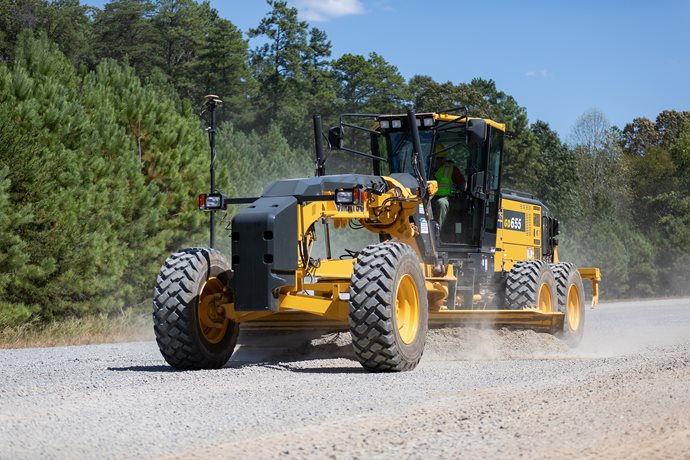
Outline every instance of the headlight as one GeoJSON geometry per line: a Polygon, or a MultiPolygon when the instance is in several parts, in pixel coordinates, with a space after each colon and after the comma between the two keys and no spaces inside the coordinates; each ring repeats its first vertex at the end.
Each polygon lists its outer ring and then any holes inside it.
{"type": "Polygon", "coordinates": [[[392,123],[392,128],[396,129],[400,129],[402,126],[402,121],[399,119],[393,119],[391,123],[392,123]]]}
{"type": "Polygon", "coordinates": [[[362,185],[358,185],[351,189],[340,189],[335,192],[335,200],[336,204],[358,205],[358,206],[368,199],[368,191],[363,189],[362,185]]]}
{"type": "Polygon", "coordinates": [[[354,200],[354,190],[340,190],[336,191],[335,202],[338,204],[352,204],[354,200]]]}
{"type": "Polygon", "coordinates": [[[223,198],[222,194],[201,194],[198,198],[198,208],[201,210],[216,210],[223,209],[223,198]]]}
{"type": "Polygon", "coordinates": [[[426,117],[423,119],[423,123],[425,127],[429,127],[433,126],[434,122],[434,121],[433,117],[426,117]]]}
{"type": "Polygon", "coordinates": [[[390,121],[388,120],[382,120],[378,123],[380,123],[380,128],[383,129],[389,129],[390,127],[390,121]]]}
{"type": "Polygon", "coordinates": [[[213,194],[215,195],[207,195],[205,204],[207,208],[212,209],[217,209],[222,207],[222,197],[221,195],[217,195],[213,194]]]}

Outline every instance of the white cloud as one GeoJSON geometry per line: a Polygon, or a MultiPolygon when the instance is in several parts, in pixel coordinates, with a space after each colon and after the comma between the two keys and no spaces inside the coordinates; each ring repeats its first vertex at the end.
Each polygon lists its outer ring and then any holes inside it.
{"type": "Polygon", "coordinates": [[[294,0],[300,13],[306,20],[318,22],[325,22],[333,18],[352,15],[365,14],[365,9],[359,0],[294,0]]]}
{"type": "Polygon", "coordinates": [[[548,73],[546,69],[531,69],[533,70],[528,70],[525,74],[525,76],[530,77],[547,77],[548,73]]]}

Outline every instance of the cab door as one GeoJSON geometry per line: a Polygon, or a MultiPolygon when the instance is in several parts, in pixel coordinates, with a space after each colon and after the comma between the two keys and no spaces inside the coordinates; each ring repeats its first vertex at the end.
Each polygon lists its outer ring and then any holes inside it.
{"type": "Polygon", "coordinates": [[[467,189],[453,195],[450,201],[450,210],[447,218],[440,230],[442,244],[448,251],[463,250],[462,246],[473,249],[483,248],[488,251],[495,246],[498,214],[500,205],[500,189],[501,167],[504,135],[502,131],[489,125],[485,125],[485,134],[474,136],[470,133],[468,142],[458,142],[451,132],[440,133],[436,144],[453,145],[447,152],[467,181],[467,189]]]}
{"type": "Polygon", "coordinates": [[[481,247],[488,250],[496,247],[496,235],[498,218],[498,214],[500,206],[500,194],[501,172],[502,158],[504,139],[504,132],[489,125],[488,146],[484,190],[485,199],[483,207],[484,209],[481,242],[481,247]]]}

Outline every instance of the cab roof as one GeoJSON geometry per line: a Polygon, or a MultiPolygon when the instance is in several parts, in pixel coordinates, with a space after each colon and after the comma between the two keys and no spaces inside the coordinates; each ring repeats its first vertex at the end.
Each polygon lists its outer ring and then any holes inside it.
{"type": "MultiPolygon", "coordinates": [[[[426,114],[419,114],[422,115],[432,115],[435,119],[443,122],[456,120],[459,121],[465,121],[465,116],[461,115],[457,115],[442,113],[437,113],[434,112],[426,114]]],[[[483,120],[489,125],[504,132],[506,131],[506,125],[503,123],[499,123],[493,120],[484,118],[472,117],[466,117],[471,120],[474,119],[478,119],[483,120]]]]}
{"type": "MultiPolygon", "coordinates": [[[[446,122],[459,121],[464,122],[466,118],[470,120],[484,120],[489,125],[503,132],[507,131],[505,123],[499,123],[491,119],[476,117],[467,117],[464,115],[451,114],[447,113],[427,112],[416,113],[417,118],[433,117],[435,121],[446,122]]],[[[408,115],[404,114],[384,114],[377,116],[379,120],[383,118],[399,118],[403,119],[408,115]]]]}

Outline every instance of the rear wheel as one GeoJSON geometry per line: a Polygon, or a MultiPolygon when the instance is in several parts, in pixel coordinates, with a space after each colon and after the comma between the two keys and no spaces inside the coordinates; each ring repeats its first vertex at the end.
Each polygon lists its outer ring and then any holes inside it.
{"type": "Polygon", "coordinates": [[[413,369],[421,359],[425,344],[428,325],[428,302],[424,276],[417,255],[410,246],[400,243],[387,242],[368,246],[358,254],[351,281],[349,322],[353,345],[357,358],[365,369],[376,372],[389,371],[404,371],[413,369]]]}
{"type": "Polygon", "coordinates": [[[565,314],[563,331],[559,332],[558,336],[564,340],[570,347],[576,347],[581,341],[584,333],[585,313],[585,299],[583,283],[579,272],[572,263],[560,263],[551,265],[557,284],[557,297],[558,301],[557,306],[559,311],[565,314]]]}
{"type": "Polygon", "coordinates": [[[237,340],[239,325],[226,317],[222,305],[233,301],[228,287],[232,272],[226,258],[217,250],[202,248],[191,248],[174,253],[169,257],[161,268],[154,291],[153,310],[154,330],[161,354],[170,365],[180,370],[214,369],[223,367],[233,353],[237,340]]]}
{"type": "Polygon", "coordinates": [[[508,275],[505,297],[507,308],[516,309],[535,308],[541,312],[548,313],[556,311],[556,282],[553,274],[548,264],[539,260],[527,260],[515,263],[508,275]]]}

